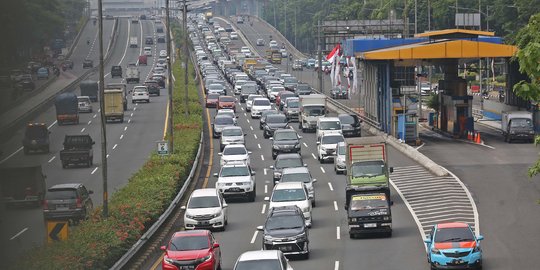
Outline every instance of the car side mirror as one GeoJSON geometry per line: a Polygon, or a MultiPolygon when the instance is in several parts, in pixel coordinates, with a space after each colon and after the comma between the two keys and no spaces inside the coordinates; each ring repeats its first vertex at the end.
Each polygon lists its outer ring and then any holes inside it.
{"type": "Polygon", "coordinates": [[[480,235],[477,237],[477,241],[481,241],[485,239],[484,238],[482,235],[480,235]]]}
{"type": "Polygon", "coordinates": [[[253,176],[257,174],[256,173],[255,171],[251,171],[251,175],[253,176]]]}
{"type": "Polygon", "coordinates": [[[258,226],[255,228],[259,231],[263,231],[264,227],[263,229],[263,226],[258,226]]]}
{"type": "Polygon", "coordinates": [[[271,169],[274,169],[274,166],[272,165],[268,167],[271,169]]]}
{"type": "Polygon", "coordinates": [[[224,202],[223,204],[223,208],[227,208],[228,206],[228,204],[224,202]]]}
{"type": "Polygon", "coordinates": [[[320,145],[320,142],[318,141],[315,143],[318,145],[320,145]]]}
{"type": "Polygon", "coordinates": [[[394,170],[393,167],[390,167],[389,169],[390,173],[393,173],[394,170]]]}
{"type": "Polygon", "coordinates": [[[304,137],[302,136],[298,136],[298,139],[302,139],[304,137]]]}
{"type": "Polygon", "coordinates": [[[218,173],[214,173],[213,175],[214,177],[218,177],[218,173]]]}
{"type": "Polygon", "coordinates": [[[219,243],[214,243],[213,246],[214,250],[216,248],[218,248],[220,247],[219,243]]]}
{"type": "Polygon", "coordinates": [[[221,156],[224,154],[221,152],[219,152],[218,155],[221,156]]]}
{"type": "Polygon", "coordinates": [[[424,239],[424,243],[429,244],[432,242],[431,239],[424,239]]]}
{"type": "Polygon", "coordinates": [[[312,179],[313,184],[314,183],[317,182],[317,179],[312,179]]]}
{"type": "Polygon", "coordinates": [[[94,194],[93,190],[89,190],[88,193],[89,194],[94,194]]]}
{"type": "Polygon", "coordinates": [[[303,164],[304,168],[305,167],[309,166],[307,164],[303,164]]]}
{"type": "Polygon", "coordinates": [[[162,246],[161,245],[160,250],[165,251],[166,251],[166,246],[162,246]]]}
{"type": "Polygon", "coordinates": [[[273,137],[268,138],[271,140],[273,140],[273,137]]]}
{"type": "Polygon", "coordinates": [[[251,155],[253,153],[250,151],[248,151],[248,155],[251,155]]]}
{"type": "Polygon", "coordinates": [[[270,199],[270,197],[264,197],[264,201],[269,201],[270,199]]]}
{"type": "Polygon", "coordinates": [[[243,134],[243,136],[247,136],[247,134],[243,134]]]}
{"type": "Polygon", "coordinates": [[[185,205],[183,206],[181,206],[181,210],[186,210],[187,209],[185,205]]]}

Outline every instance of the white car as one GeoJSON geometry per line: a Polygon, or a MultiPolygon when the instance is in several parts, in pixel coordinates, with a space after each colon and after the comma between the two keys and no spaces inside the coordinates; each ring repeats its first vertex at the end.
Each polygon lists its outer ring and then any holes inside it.
{"type": "Polygon", "coordinates": [[[236,126],[237,120],[237,116],[233,109],[220,109],[218,110],[217,111],[216,116],[219,115],[228,115],[232,117],[234,121],[234,122],[236,126]]]}
{"type": "Polygon", "coordinates": [[[281,250],[258,250],[254,251],[248,251],[241,254],[238,258],[233,269],[234,270],[254,269],[258,269],[257,266],[267,266],[269,267],[264,269],[287,270],[293,270],[288,261],[284,255],[281,250]]]}
{"type": "Polygon", "coordinates": [[[273,40],[272,39],[269,43],[269,47],[271,47],[278,46],[278,45],[277,41],[273,40]]]}
{"type": "Polygon", "coordinates": [[[265,200],[270,202],[269,205],[269,209],[274,207],[294,205],[298,206],[302,210],[305,220],[306,226],[311,227],[312,223],[311,204],[308,191],[304,183],[300,182],[286,182],[282,183],[278,183],[274,188],[272,194],[270,198],[266,197],[265,200]]]}
{"type": "Polygon", "coordinates": [[[344,142],[344,137],[340,134],[325,134],[320,137],[318,137],[317,142],[317,158],[321,164],[330,159],[333,160],[334,158],[338,142],[344,142]]]}
{"type": "Polygon", "coordinates": [[[253,100],[253,104],[251,107],[251,112],[250,114],[252,119],[255,118],[260,118],[262,111],[269,110],[273,109],[272,108],[270,101],[266,98],[256,98],[253,100]]]}
{"type": "Polygon", "coordinates": [[[345,174],[347,169],[346,168],[346,162],[345,158],[346,151],[346,147],[344,142],[340,142],[337,144],[336,155],[334,159],[334,169],[336,173],[337,174],[341,173],[345,174]]]}
{"type": "Polygon", "coordinates": [[[218,179],[216,183],[216,189],[218,189],[225,198],[230,197],[244,197],[250,201],[254,203],[256,195],[255,173],[249,166],[243,163],[236,164],[227,164],[221,167],[219,174],[214,172],[214,177],[217,177],[218,179]]]}
{"type": "Polygon", "coordinates": [[[342,129],[341,122],[338,117],[319,117],[317,120],[316,132],[316,136],[319,137],[323,135],[330,134],[342,134],[342,129]]]}
{"type": "Polygon", "coordinates": [[[275,101],[277,96],[279,92],[283,91],[287,91],[286,90],[283,86],[275,86],[273,87],[272,87],[268,94],[271,101],[275,101]]]}
{"type": "Polygon", "coordinates": [[[230,39],[232,40],[236,40],[238,39],[238,35],[237,32],[231,32],[230,35],[230,39]]]}
{"type": "Polygon", "coordinates": [[[180,207],[185,210],[184,219],[184,227],[186,230],[199,229],[219,229],[223,231],[228,223],[227,212],[228,206],[220,192],[214,188],[206,188],[202,189],[198,189],[193,191],[188,201],[187,206],[180,207]]]}
{"type": "Polygon", "coordinates": [[[150,47],[144,47],[144,55],[147,55],[145,56],[151,57],[152,55],[152,48],[150,47]]]}
{"type": "Polygon", "coordinates": [[[278,183],[295,182],[302,182],[306,186],[311,203],[312,207],[315,207],[315,200],[314,183],[318,180],[313,179],[308,168],[306,167],[295,167],[293,168],[284,168],[282,172],[281,177],[278,183]]]}
{"type": "Polygon", "coordinates": [[[250,48],[245,46],[241,48],[240,52],[244,54],[246,57],[250,57],[252,54],[250,49],[248,49],[250,48]]]}
{"type": "Polygon", "coordinates": [[[166,58],[167,56],[167,51],[165,50],[160,50],[159,55],[160,58],[166,58]]]}
{"type": "Polygon", "coordinates": [[[249,94],[246,100],[246,111],[249,112],[251,111],[251,108],[253,104],[253,100],[256,98],[263,98],[263,96],[258,94],[249,94]]]}
{"type": "Polygon", "coordinates": [[[78,101],[78,111],[81,112],[86,112],[91,113],[93,110],[92,104],[89,96],[79,96],[77,97],[78,101]]]}
{"type": "Polygon", "coordinates": [[[245,145],[245,139],[244,137],[248,134],[245,134],[240,126],[228,126],[223,128],[220,140],[220,151],[223,151],[226,146],[229,145],[237,144],[241,145],[245,145]]]}
{"type": "Polygon", "coordinates": [[[220,166],[224,166],[226,164],[231,162],[236,163],[240,162],[245,164],[250,165],[250,159],[251,151],[247,151],[246,147],[242,144],[230,144],[225,146],[222,152],[218,153],[219,156],[221,156],[220,162],[220,166]]]}
{"type": "Polygon", "coordinates": [[[245,80],[237,80],[234,85],[234,93],[235,95],[239,95],[241,92],[241,86],[249,81],[245,80]]]}
{"type": "Polygon", "coordinates": [[[132,103],[136,103],[142,101],[144,101],[148,103],[150,102],[150,96],[149,91],[147,86],[135,86],[132,91],[132,103]]]}

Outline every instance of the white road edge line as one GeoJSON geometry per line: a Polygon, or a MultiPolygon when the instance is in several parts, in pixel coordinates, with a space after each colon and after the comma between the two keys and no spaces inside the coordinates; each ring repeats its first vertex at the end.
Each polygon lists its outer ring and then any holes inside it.
{"type": "Polygon", "coordinates": [[[12,240],[13,240],[22,234],[29,229],[27,228],[29,227],[26,227],[20,231],[16,234],[9,239],[12,240]]]}
{"type": "Polygon", "coordinates": [[[15,152],[14,152],[2,160],[1,159],[0,164],[3,163],[15,155],[19,152],[23,150],[23,147],[18,148],[15,152]]]}
{"type": "Polygon", "coordinates": [[[263,205],[262,209],[261,214],[264,214],[266,210],[266,206],[268,205],[264,204],[263,205]]]}
{"type": "Polygon", "coordinates": [[[340,240],[340,226],[337,226],[336,229],[336,236],[337,240],[340,240]]]}
{"type": "Polygon", "coordinates": [[[332,192],[334,190],[332,185],[329,181],[328,183],[329,188],[332,192]]]}
{"type": "Polygon", "coordinates": [[[258,233],[257,229],[254,233],[252,238],[250,242],[251,244],[255,244],[254,243],[257,237],[258,233]]]}
{"type": "Polygon", "coordinates": [[[93,175],[98,169],[98,167],[95,167],[94,170],[92,170],[91,174],[93,175]]]}
{"type": "Polygon", "coordinates": [[[54,156],[48,160],[48,163],[50,163],[57,157],[55,156],[54,156]]]}
{"type": "Polygon", "coordinates": [[[112,148],[113,149],[115,149],[118,145],[119,144],[115,144],[112,148]]]}

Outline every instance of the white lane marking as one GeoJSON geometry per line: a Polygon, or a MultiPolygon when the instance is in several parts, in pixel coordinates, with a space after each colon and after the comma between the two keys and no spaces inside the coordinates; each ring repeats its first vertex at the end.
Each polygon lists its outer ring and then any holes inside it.
{"type": "Polygon", "coordinates": [[[102,111],[100,110],[102,109],[98,109],[98,112],[102,111]]]}
{"type": "Polygon", "coordinates": [[[334,190],[332,185],[329,181],[328,183],[329,188],[332,192],[334,190]]]}
{"type": "Polygon", "coordinates": [[[264,157],[261,153],[261,160],[265,161],[264,160],[264,157]]]}
{"type": "Polygon", "coordinates": [[[241,110],[244,111],[244,109],[245,108],[241,107],[241,110]]]}
{"type": "Polygon", "coordinates": [[[257,139],[257,135],[255,134],[253,134],[255,139],[257,139]]]}
{"type": "Polygon", "coordinates": [[[128,123],[132,122],[131,121],[131,119],[128,119],[128,123]]]}
{"type": "Polygon", "coordinates": [[[1,159],[0,164],[3,163],[15,155],[19,152],[23,150],[23,147],[18,148],[15,152],[14,152],[2,160],[1,159]]]}
{"type": "Polygon", "coordinates": [[[97,114],[94,114],[93,118],[96,118],[97,116],[97,114]]]}
{"type": "Polygon", "coordinates": [[[57,157],[54,156],[48,160],[48,163],[50,163],[57,157]]]}
{"type": "Polygon", "coordinates": [[[126,131],[128,127],[126,126],[125,125],[124,131],[126,131]]]}
{"type": "Polygon", "coordinates": [[[92,170],[91,174],[93,175],[98,169],[98,167],[95,167],[94,170],[92,170]]]}
{"type": "Polygon", "coordinates": [[[254,243],[257,237],[258,233],[258,231],[255,231],[252,238],[250,242],[251,244],[255,244],[254,243]]]}
{"type": "Polygon", "coordinates": [[[323,167],[321,166],[320,168],[323,173],[326,173],[323,167]]]}
{"type": "MultiPolygon", "coordinates": [[[[126,55],[129,48],[130,37],[129,39],[129,36],[126,42],[126,46],[124,52],[124,53],[118,64],[118,65],[122,65],[121,64],[123,61],[126,55]]],[[[128,28],[127,33],[131,33],[130,30],[130,25],[132,24],[128,23],[128,28]]],[[[141,45],[142,47],[142,44],[141,45]]]]}
{"type": "Polygon", "coordinates": [[[308,146],[304,141],[303,145],[306,147],[308,147],[308,146]]]}
{"type": "Polygon", "coordinates": [[[26,227],[20,231],[16,234],[9,239],[12,240],[13,240],[18,237],[26,231],[28,230],[28,227],[26,227]]]}
{"type": "Polygon", "coordinates": [[[338,211],[338,208],[337,201],[333,201],[335,211],[338,211]]]}
{"type": "Polygon", "coordinates": [[[246,119],[247,123],[250,123],[250,120],[248,119],[246,119]]]}
{"type": "Polygon", "coordinates": [[[130,116],[133,117],[133,114],[135,113],[131,113],[130,116]]]}
{"type": "Polygon", "coordinates": [[[339,241],[340,237],[340,226],[337,226],[336,229],[336,237],[339,241]]]}
{"type": "Polygon", "coordinates": [[[261,149],[261,145],[259,144],[258,143],[258,148],[261,149]]]}
{"type": "Polygon", "coordinates": [[[263,204],[263,205],[262,209],[261,214],[264,214],[266,210],[266,204],[263,204]]]}
{"type": "Polygon", "coordinates": [[[317,158],[314,153],[311,153],[314,159],[318,159],[317,158]]]}
{"type": "Polygon", "coordinates": [[[90,122],[89,120],[87,124],[90,125],[92,123],[91,119],[90,122]]]}
{"type": "Polygon", "coordinates": [[[52,124],[48,126],[48,130],[49,129],[54,126],[57,122],[57,120],[55,120],[52,124]]]}
{"type": "Polygon", "coordinates": [[[247,117],[247,114],[245,112],[244,115],[245,116],[247,117]]]}
{"type": "Polygon", "coordinates": [[[267,169],[265,167],[264,169],[263,172],[264,170],[264,175],[267,175],[267,169]]]}
{"type": "Polygon", "coordinates": [[[82,128],[80,132],[81,132],[81,133],[85,131],[85,128],[82,128]]]}
{"type": "Polygon", "coordinates": [[[251,128],[249,129],[254,130],[252,126],[249,127],[251,128]]]}
{"type": "Polygon", "coordinates": [[[112,149],[114,150],[118,145],[119,144],[115,144],[112,149]]]}
{"type": "Polygon", "coordinates": [[[265,185],[264,190],[265,195],[267,192],[268,194],[268,185],[265,185]]]}
{"type": "Polygon", "coordinates": [[[338,270],[339,268],[340,261],[339,263],[339,261],[335,261],[335,263],[334,270],[338,270]]]}
{"type": "Polygon", "coordinates": [[[123,134],[120,136],[120,140],[123,139],[124,135],[123,134]]]}

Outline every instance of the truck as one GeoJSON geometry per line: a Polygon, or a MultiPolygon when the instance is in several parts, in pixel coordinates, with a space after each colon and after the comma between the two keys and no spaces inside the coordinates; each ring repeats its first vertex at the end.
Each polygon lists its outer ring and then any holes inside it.
{"type": "Polygon", "coordinates": [[[257,59],[253,58],[245,58],[244,63],[243,61],[242,70],[247,73],[248,73],[249,70],[251,66],[258,64],[257,59]]]}
{"type": "Polygon", "coordinates": [[[280,51],[276,49],[267,49],[266,52],[266,59],[270,62],[274,64],[281,64],[282,59],[282,55],[280,51]]]}
{"type": "Polygon", "coordinates": [[[525,140],[530,142],[534,142],[535,131],[532,113],[527,111],[503,111],[502,114],[501,124],[501,128],[504,139],[504,141],[510,143],[514,140],[525,140]]]}
{"type": "Polygon", "coordinates": [[[77,165],[82,164],[90,168],[93,164],[93,150],[92,148],[95,143],[90,136],[91,135],[85,134],[87,135],[65,135],[63,144],[63,148],[60,152],[60,159],[62,164],[62,168],[66,168],[70,165],[77,165]]]}
{"type": "Polygon", "coordinates": [[[8,167],[0,168],[0,190],[2,191],[3,201],[6,206],[12,206],[27,205],[40,206],[46,191],[45,175],[43,174],[41,166],[26,166],[22,167],[8,167]]]}
{"type": "Polygon", "coordinates": [[[63,125],[67,123],[78,124],[79,122],[78,101],[76,93],[63,93],[57,96],[55,100],[56,117],[57,119],[58,125],[63,125]]]}
{"type": "Polygon", "coordinates": [[[104,92],[104,109],[106,122],[118,121],[123,124],[124,118],[124,111],[123,106],[124,92],[120,89],[106,89],[104,92]]]}
{"type": "Polygon", "coordinates": [[[126,83],[139,83],[140,81],[140,74],[139,69],[135,66],[128,66],[126,69],[126,83]]]}
{"type": "Polygon", "coordinates": [[[81,96],[88,96],[92,102],[97,102],[98,100],[99,90],[99,86],[97,81],[87,80],[82,82],[81,82],[79,86],[80,88],[81,96]]]}
{"type": "Polygon", "coordinates": [[[123,101],[123,110],[126,111],[127,109],[127,85],[123,83],[110,83],[106,85],[105,90],[112,90],[116,89],[117,90],[121,90],[123,94],[122,93],[123,101]]]}
{"type": "Polygon", "coordinates": [[[385,193],[364,191],[365,190],[347,189],[346,193],[348,204],[346,205],[349,233],[350,238],[355,238],[360,235],[383,234],[389,238],[392,234],[392,223],[391,208],[388,197],[385,193]]]}
{"type": "Polygon", "coordinates": [[[137,48],[138,46],[138,38],[136,37],[130,37],[129,42],[130,49],[131,48],[137,48]]]}
{"type": "Polygon", "coordinates": [[[23,149],[24,154],[28,154],[32,151],[40,151],[45,153],[49,153],[50,139],[49,137],[50,133],[47,126],[43,123],[28,123],[26,127],[24,136],[22,141],[23,149]]]}
{"type": "Polygon", "coordinates": [[[307,95],[299,96],[300,104],[299,127],[303,132],[312,131],[313,133],[316,129],[317,123],[318,118],[326,116],[327,111],[326,96],[321,94],[313,94],[307,95]]]}

